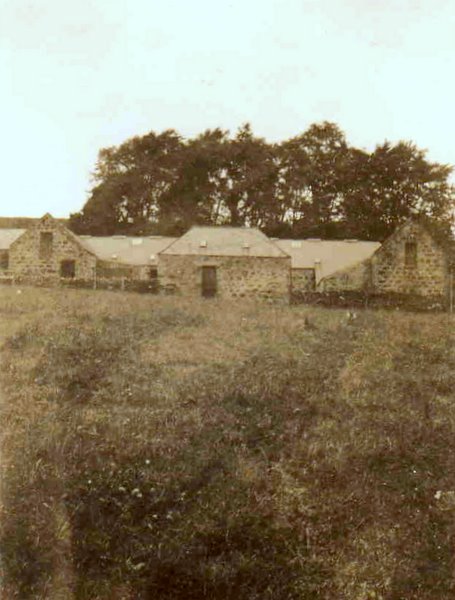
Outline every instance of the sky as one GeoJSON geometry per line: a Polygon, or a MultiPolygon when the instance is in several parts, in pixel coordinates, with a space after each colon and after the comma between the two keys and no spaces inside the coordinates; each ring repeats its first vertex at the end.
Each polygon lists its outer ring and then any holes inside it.
{"type": "Polygon", "coordinates": [[[241,124],[250,122],[255,134],[275,142],[301,134],[312,122],[333,121],[343,130],[350,144],[370,150],[384,141],[408,140],[428,151],[427,159],[455,166],[455,1],[443,0],[161,0],[0,0],[0,105],[2,185],[0,200],[0,216],[40,216],[47,211],[60,218],[82,209],[92,185],[91,177],[100,148],[118,145],[132,136],[172,128],[187,138],[219,126],[234,133],[241,124]]]}

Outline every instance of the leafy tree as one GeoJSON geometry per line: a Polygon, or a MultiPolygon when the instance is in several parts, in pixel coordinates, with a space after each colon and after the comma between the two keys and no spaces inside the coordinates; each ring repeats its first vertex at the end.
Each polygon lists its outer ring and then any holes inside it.
{"type": "Polygon", "coordinates": [[[256,226],[273,236],[341,238],[351,237],[382,240],[409,216],[422,214],[442,223],[449,223],[454,210],[454,189],[449,182],[451,167],[427,161],[424,152],[410,142],[384,143],[370,153],[348,145],[344,134],[335,123],[325,122],[312,125],[302,134],[278,144],[270,144],[255,135],[249,124],[242,125],[233,137],[221,129],[208,130],[193,139],[184,140],[173,130],[132,138],[119,146],[100,150],[93,178],[94,184],[83,210],[71,216],[70,225],[75,232],[106,235],[118,232],[133,234],[157,233],[179,235],[193,224],[223,224],[256,226]]]}
{"type": "Polygon", "coordinates": [[[392,233],[401,222],[414,215],[424,215],[440,222],[449,222],[454,205],[454,190],[447,180],[452,170],[450,166],[427,162],[425,152],[408,142],[400,142],[394,145],[386,142],[378,147],[370,154],[358,151],[351,151],[349,181],[344,193],[344,200],[341,207],[342,217],[346,231],[355,236],[369,239],[382,240],[392,233]]]}
{"type": "Polygon", "coordinates": [[[71,225],[77,233],[110,234],[117,232],[136,234],[151,233],[159,228],[158,216],[160,208],[160,201],[170,189],[178,177],[178,169],[183,143],[179,135],[175,131],[169,130],[157,135],[152,132],[142,137],[134,137],[118,147],[104,149],[100,151],[94,174],[95,185],[87,202],[81,212],[71,216],[71,225]]]}

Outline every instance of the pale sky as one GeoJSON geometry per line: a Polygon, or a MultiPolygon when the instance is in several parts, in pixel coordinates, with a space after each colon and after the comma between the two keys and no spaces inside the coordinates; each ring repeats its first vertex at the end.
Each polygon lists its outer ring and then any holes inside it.
{"type": "Polygon", "coordinates": [[[118,144],[132,136],[172,128],[187,137],[211,128],[220,127],[234,131],[244,122],[250,122],[255,133],[273,142],[302,133],[312,123],[327,120],[337,122],[351,144],[370,150],[383,141],[411,140],[428,152],[428,159],[455,165],[455,0],[162,0],[0,0],[1,145],[2,183],[0,210],[1,216],[41,216],[45,211],[61,217],[81,209],[90,189],[90,177],[100,148],[118,144]]]}

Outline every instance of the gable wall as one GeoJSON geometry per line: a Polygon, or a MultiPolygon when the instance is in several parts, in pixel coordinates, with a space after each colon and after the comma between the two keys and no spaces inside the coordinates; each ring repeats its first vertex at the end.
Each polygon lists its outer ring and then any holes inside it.
{"type": "Polygon", "coordinates": [[[60,276],[60,264],[62,260],[76,260],[76,279],[93,279],[96,262],[96,258],[81,246],[73,237],[71,233],[57,223],[50,217],[44,217],[40,222],[26,232],[11,245],[9,252],[9,270],[14,276],[32,280],[36,279],[57,280],[60,276]],[[52,253],[47,259],[40,258],[40,232],[52,232],[53,240],[52,253]]]}
{"type": "Polygon", "coordinates": [[[389,237],[371,259],[372,277],[372,283],[375,290],[381,293],[394,292],[408,294],[418,294],[422,296],[443,296],[447,293],[448,277],[448,270],[445,252],[422,225],[415,222],[408,222],[389,237]],[[408,241],[417,243],[417,266],[405,266],[405,245],[408,241]]]}

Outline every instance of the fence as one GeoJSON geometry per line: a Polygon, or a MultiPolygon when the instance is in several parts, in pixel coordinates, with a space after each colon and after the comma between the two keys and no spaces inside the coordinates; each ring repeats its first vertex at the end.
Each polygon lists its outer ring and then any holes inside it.
{"type": "Polygon", "coordinates": [[[122,277],[96,277],[92,279],[65,278],[33,277],[20,277],[16,276],[11,273],[0,273],[0,285],[30,285],[36,287],[57,287],[71,289],[83,289],[129,291],[133,292],[155,294],[163,293],[168,294],[174,293],[174,289],[172,289],[168,286],[161,286],[157,279],[145,280],[122,277]]]}
{"type": "Polygon", "coordinates": [[[450,310],[450,300],[444,297],[427,297],[414,294],[386,293],[368,293],[361,291],[344,291],[342,292],[333,291],[329,292],[313,292],[293,293],[291,299],[291,304],[309,304],[327,307],[340,308],[368,308],[397,309],[424,312],[438,312],[450,310]]]}

